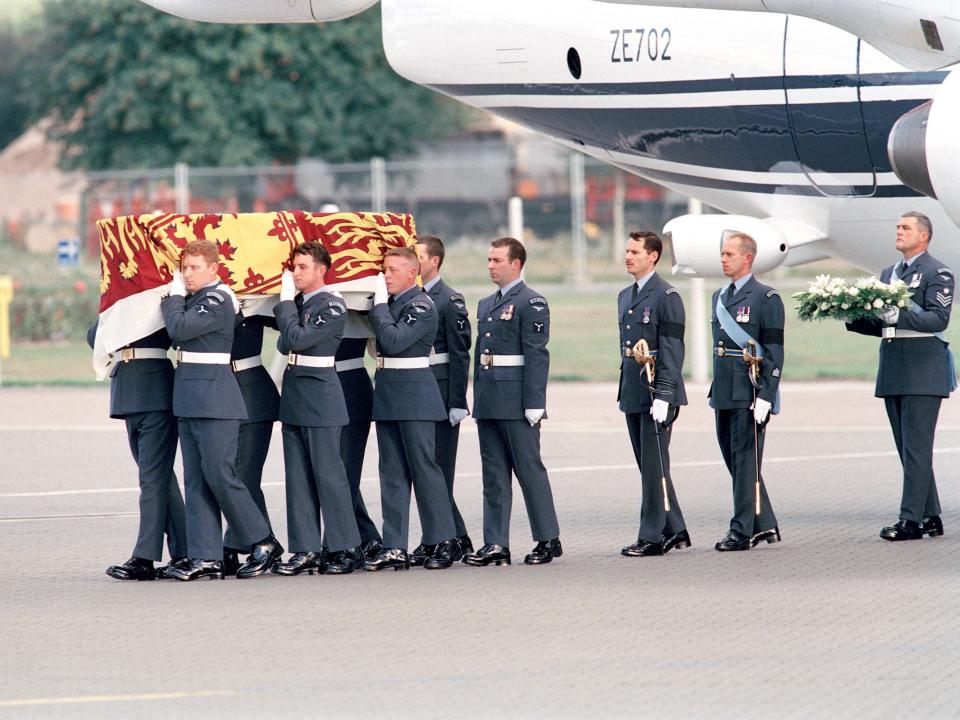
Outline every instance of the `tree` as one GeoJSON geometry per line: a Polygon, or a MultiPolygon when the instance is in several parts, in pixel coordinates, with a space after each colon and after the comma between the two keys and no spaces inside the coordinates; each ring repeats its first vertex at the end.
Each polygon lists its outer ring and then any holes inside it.
{"type": "Polygon", "coordinates": [[[36,31],[41,37],[32,96],[35,117],[52,117],[51,136],[66,143],[62,164],[66,169],[103,169],[163,167],[182,161],[197,165],[249,165],[317,156],[331,162],[356,161],[410,151],[418,140],[455,130],[462,125],[467,114],[457,105],[398,77],[388,66],[382,50],[379,13],[376,7],[354,18],[324,25],[220,25],[189,22],[167,15],[133,0],[86,0],[82,3],[47,0],[36,31]]]}
{"type": "Polygon", "coordinates": [[[0,97],[3,101],[0,105],[0,150],[26,129],[30,110],[28,103],[24,100],[20,85],[24,62],[27,53],[23,34],[19,32],[8,22],[0,22],[0,97]]]}

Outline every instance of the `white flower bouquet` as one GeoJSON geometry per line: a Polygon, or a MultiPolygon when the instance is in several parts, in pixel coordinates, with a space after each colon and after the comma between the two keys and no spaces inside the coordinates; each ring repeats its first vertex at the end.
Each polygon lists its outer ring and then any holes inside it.
{"type": "Polygon", "coordinates": [[[800,319],[806,321],[830,318],[849,322],[865,318],[877,318],[886,308],[895,307],[902,309],[908,307],[911,300],[911,294],[906,284],[899,280],[889,284],[881,282],[875,277],[861,278],[850,284],[845,279],[832,277],[828,275],[818,275],[806,291],[795,293],[792,297],[798,301],[797,310],[800,319]]]}

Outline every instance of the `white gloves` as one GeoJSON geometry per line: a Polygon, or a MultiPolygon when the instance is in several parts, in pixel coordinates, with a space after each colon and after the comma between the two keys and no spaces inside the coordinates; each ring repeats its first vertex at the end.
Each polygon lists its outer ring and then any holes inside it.
{"type": "Polygon", "coordinates": [[[169,294],[172,296],[178,296],[185,297],[187,293],[182,274],[180,270],[175,270],[172,281],[169,286],[169,294]]]}
{"type": "Polygon", "coordinates": [[[450,408],[448,416],[449,422],[452,427],[458,425],[462,421],[463,421],[468,414],[468,410],[460,408],[450,408]]]}
{"type": "Polygon", "coordinates": [[[900,309],[896,307],[888,307],[881,313],[880,317],[885,324],[889,326],[895,326],[899,318],[900,309]]]}
{"type": "Polygon", "coordinates": [[[527,409],[524,413],[526,419],[532,428],[537,425],[543,417],[545,413],[545,409],[527,409]]]}
{"type": "Polygon", "coordinates": [[[766,421],[771,409],[772,405],[769,401],[764,400],[760,398],[757,398],[754,405],[754,417],[757,424],[762,424],[766,421]]]}
{"type": "Polygon", "coordinates": [[[374,305],[377,305],[387,303],[389,297],[384,275],[381,271],[376,278],[376,282],[374,300],[374,305]]]}
{"type": "Polygon", "coordinates": [[[293,274],[290,270],[285,270],[281,276],[281,280],[280,301],[293,301],[296,294],[296,289],[293,274]]]}
{"type": "Polygon", "coordinates": [[[667,419],[669,408],[669,403],[661,399],[654,399],[650,410],[650,414],[655,422],[660,423],[664,423],[667,419]]]}

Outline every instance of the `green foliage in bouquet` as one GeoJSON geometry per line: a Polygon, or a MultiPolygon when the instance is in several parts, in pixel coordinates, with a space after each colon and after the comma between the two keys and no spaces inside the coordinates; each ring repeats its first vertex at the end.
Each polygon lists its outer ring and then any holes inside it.
{"type": "Polygon", "coordinates": [[[797,310],[799,318],[805,321],[827,319],[835,319],[849,322],[865,318],[876,318],[888,307],[906,308],[910,305],[911,295],[906,284],[899,280],[889,284],[880,282],[876,277],[860,278],[851,284],[842,278],[834,278],[827,275],[819,275],[806,291],[795,293],[792,297],[798,301],[797,310]]]}

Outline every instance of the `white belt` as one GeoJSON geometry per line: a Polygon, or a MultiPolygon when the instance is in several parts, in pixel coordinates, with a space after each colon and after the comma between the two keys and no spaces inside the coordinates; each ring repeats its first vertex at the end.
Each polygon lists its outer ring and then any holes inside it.
{"type": "Polygon", "coordinates": [[[494,366],[525,366],[525,360],[523,355],[503,355],[481,354],[480,359],[481,366],[485,367],[494,366]]]}
{"type": "Polygon", "coordinates": [[[895,327],[884,327],[882,330],[882,337],[886,339],[924,338],[937,337],[932,333],[928,333],[915,331],[904,329],[899,329],[895,327]]]}
{"type": "Polygon", "coordinates": [[[288,359],[288,365],[302,366],[316,368],[331,368],[335,367],[335,356],[312,356],[290,353],[288,359]]]}
{"type": "Polygon", "coordinates": [[[430,364],[428,357],[400,358],[389,358],[381,356],[377,358],[377,369],[413,369],[428,368],[430,364]]]}
{"type": "Polygon", "coordinates": [[[254,356],[230,362],[233,370],[233,371],[238,373],[253,368],[262,366],[262,360],[260,356],[254,356]]]}
{"type": "Polygon", "coordinates": [[[336,372],[344,372],[357,369],[362,369],[364,366],[364,357],[359,357],[345,360],[335,361],[336,372]]]}
{"type": "Polygon", "coordinates": [[[126,348],[116,353],[113,353],[111,357],[126,362],[133,360],[149,359],[156,360],[167,360],[167,351],[159,348],[126,348]]]}
{"type": "Polygon", "coordinates": [[[432,354],[429,358],[429,364],[432,365],[446,364],[450,362],[450,358],[449,353],[438,353],[436,354],[432,354]]]}
{"type": "Polygon", "coordinates": [[[230,353],[219,353],[197,352],[181,351],[177,350],[176,359],[178,363],[218,365],[231,365],[231,357],[230,353]]]}

